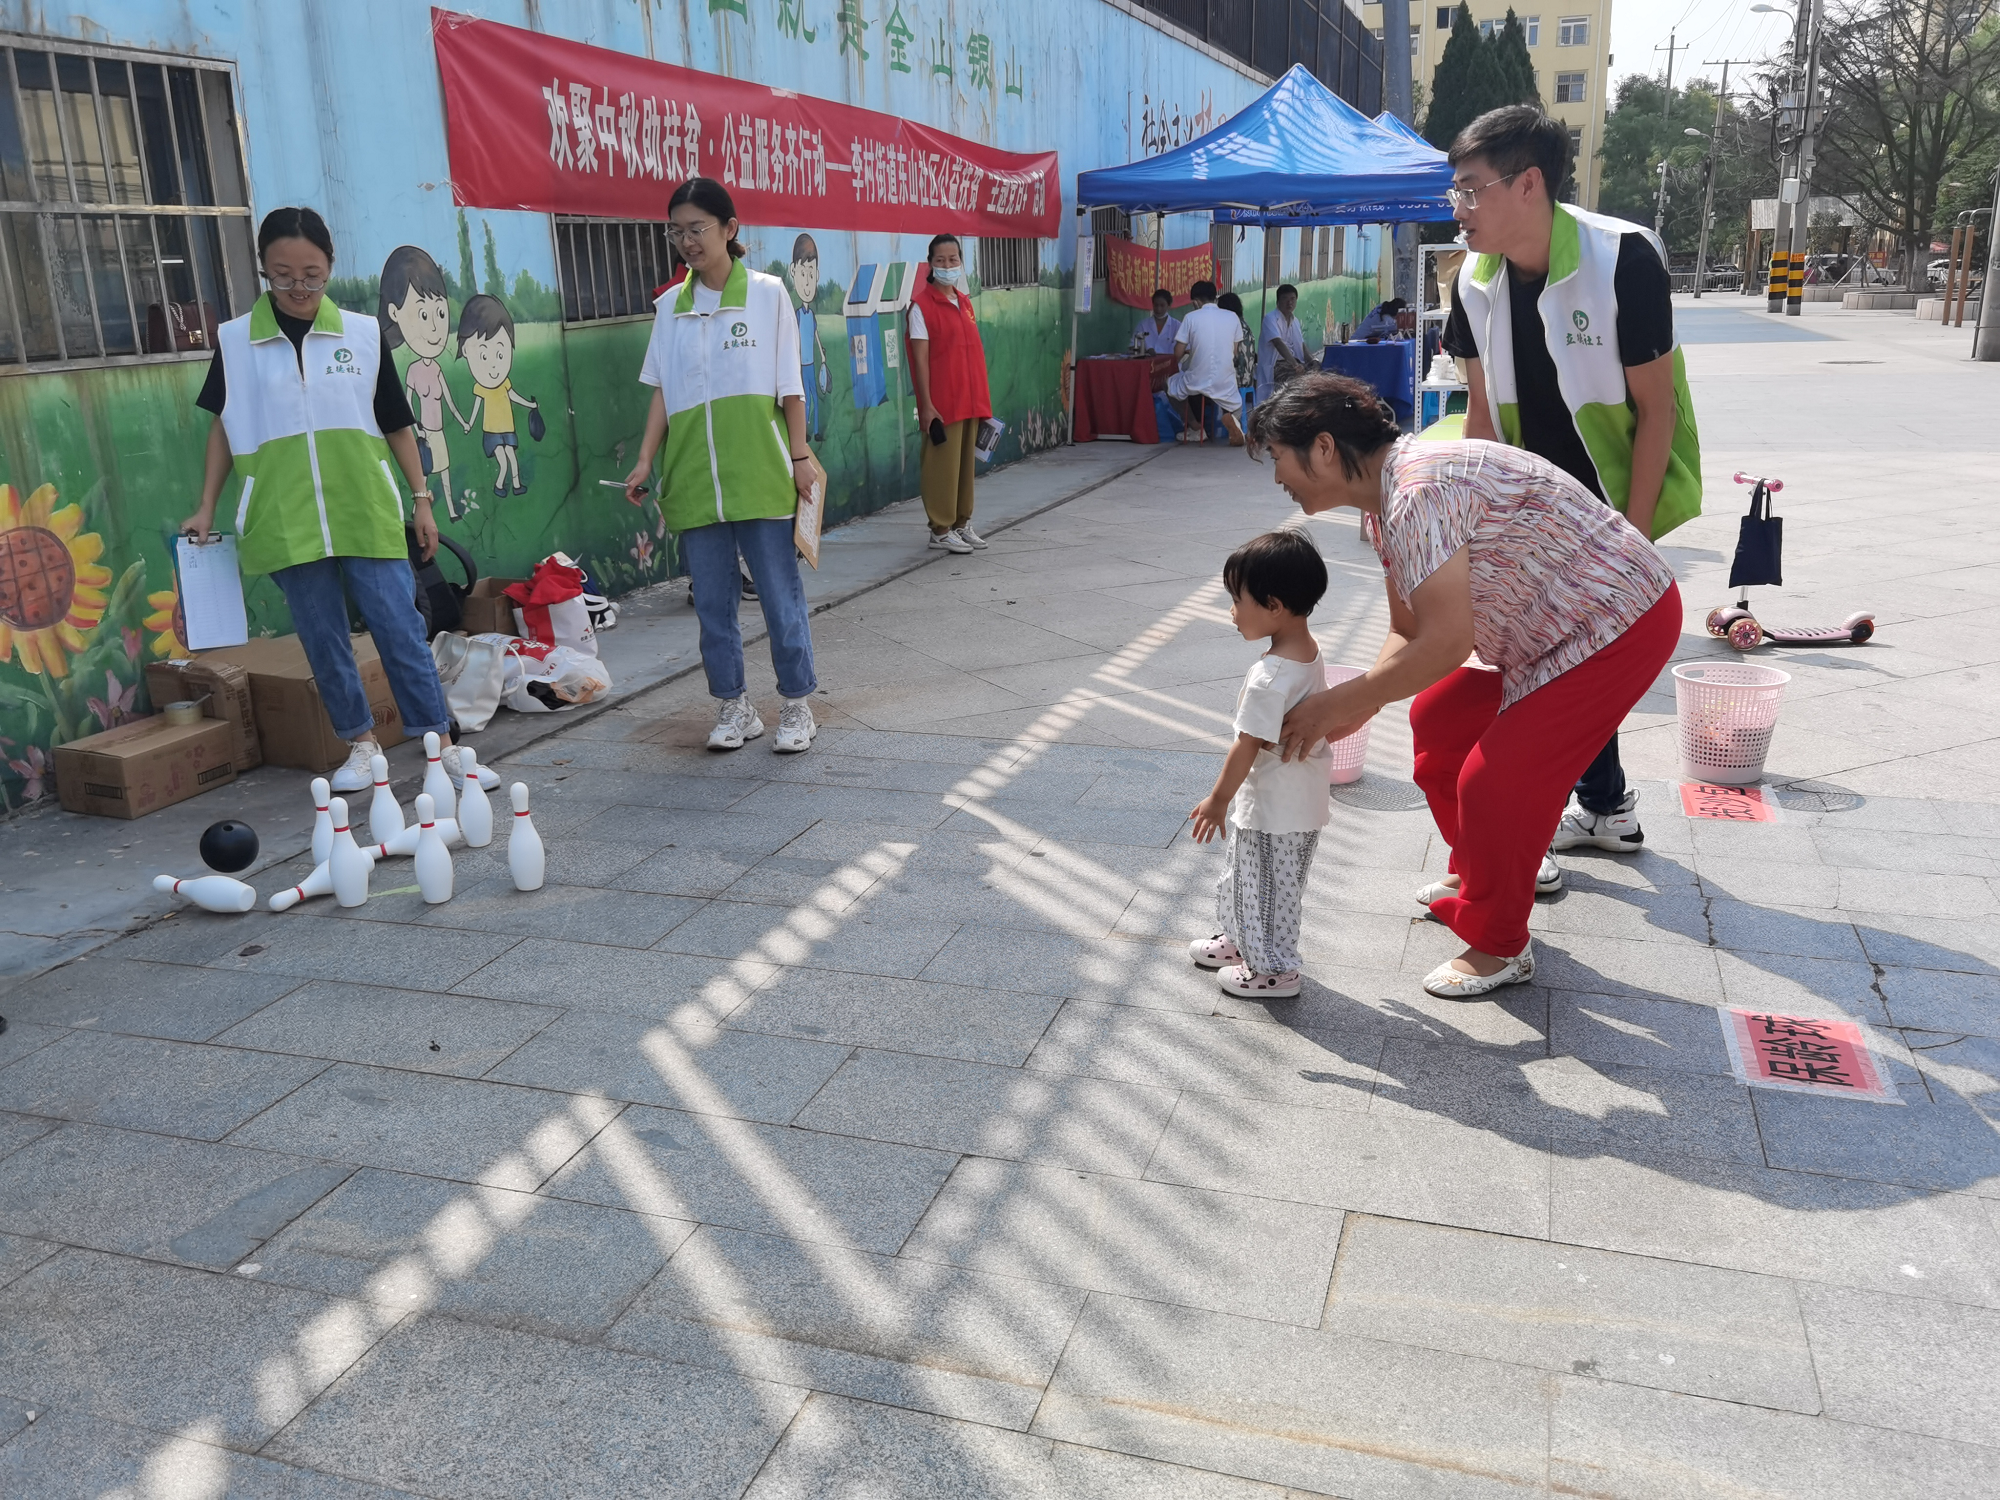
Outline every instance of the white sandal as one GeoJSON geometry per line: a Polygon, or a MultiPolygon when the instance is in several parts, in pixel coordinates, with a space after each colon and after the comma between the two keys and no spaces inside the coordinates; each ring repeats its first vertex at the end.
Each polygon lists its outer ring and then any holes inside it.
{"type": "Polygon", "coordinates": [[[1239,963],[1221,969],[1218,974],[1219,987],[1228,994],[1247,999],[1285,999],[1298,997],[1302,988],[1302,978],[1296,971],[1266,974],[1252,973],[1246,965],[1239,963]]]}
{"type": "Polygon", "coordinates": [[[1192,960],[1198,967],[1211,970],[1242,962],[1242,956],[1234,943],[1223,933],[1218,933],[1208,938],[1192,940],[1189,945],[1189,953],[1192,960]]]}
{"type": "Polygon", "coordinates": [[[1438,899],[1459,894],[1459,887],[1445,885],[1441,880],[1426,885],[1415,893],[1415,901],[1428,908],[1438,899]]]}
{"type": "Polygon", "coordinates": [[[1505,986],[1530,981],[1536,971],[1531,942],[1521,953],[1507,960],[1501,969],[1492,975],[1482,976],[1458,970],[1448,961],[1434,969],[1423,981],[1424,992],[1436,997],[1457,1000],[1474,999],[1505,986]]]}

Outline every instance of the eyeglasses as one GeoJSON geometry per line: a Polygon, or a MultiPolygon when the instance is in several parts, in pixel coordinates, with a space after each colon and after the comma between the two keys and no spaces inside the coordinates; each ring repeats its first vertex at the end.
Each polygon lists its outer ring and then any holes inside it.
{"type": "Polygon", "coordinates": [[[283,278],[260,272],[274,291],[282,292],[300,289],[310,292],[318,292],[323,290],[327,283],[325,277],[296,279],[283,278]]]}
{"type": "Polygon", "coordinates": [[[1503,185],[1517,177],[1527,169],[1520,169],[1515,172],[1468,189],[1449,188],[1445,194],[1448,203],[1453,209],[1461,208],[1476,209],[1478,205],[1478,195],[1490,188],[1503,185]]]}
{"type": "Polygon", "coordinates": [[[685,226],[671,225],[666,229],[666,236],[669,244],[676,247],[703,236],[709,231],[718,227],[718,221],[707,221],[702,223],[685,226]]]}

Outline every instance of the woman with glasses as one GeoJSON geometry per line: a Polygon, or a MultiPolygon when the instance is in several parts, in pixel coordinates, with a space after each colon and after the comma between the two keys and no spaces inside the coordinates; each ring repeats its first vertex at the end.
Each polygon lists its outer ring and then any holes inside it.
{"type": "MultiPolygon", "coordinates": [[[[198,541],[209,540],[218,498],[232,470],[243,479],[234,517],[240,567],[273,576],[284,596],[336,734],[351,744],[348,758],[330,777],[334,792],[359,792],[372,784],[371,758],[381,752],[348,633],[350,597],[369,628],[408,736],[452,735],[446,700],[417,610],[398,469],[414,497],[410,514],[421,553],[428,560],[439,544],[427,484],[417,449],[414,418],[392,359],[385,358],[375,316],[344,312],[324,296],[335,253],[327,225],[311,208],[286,207],[266,215],[257,235],[261,271],[270,288],[245,315],[222,325],[198,406],[214,414],[199,506],[180,528],[198,541]]],[[[455,745],[443,757],[456,780],[459,758],[455,745]]]]}
{"type": "Polygon", "coordinates": [[[717,718],[706,743],[711,750],[734,751],[766,730],[747,692],[738,610],[741,593],[738,552],[755,580],[782,704],[773,751],[803,753],[817,733],[808,698],[817,688],[807,610],[794,542],[795,508],[825,478],[808,444],[798,324],[783,281],[745,266],[732,198],[714,179],[692,178],[670,198],[668,238],[690,273],[656,300],[656,321],[639,379],[654,388],[636,463],[626,481],[627,499],[639,504],[662,449],[660,509],[667,527],[677,533],[700,625],[700,651],[717,718]]]}

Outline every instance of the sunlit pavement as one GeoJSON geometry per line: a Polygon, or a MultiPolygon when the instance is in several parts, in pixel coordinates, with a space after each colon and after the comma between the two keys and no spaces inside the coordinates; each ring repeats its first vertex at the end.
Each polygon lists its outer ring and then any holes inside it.
{"type": "MultiPolygon", "coordinates": [[[[1218,568],[1234,544],[1295,515],[1262,468],[1227,450],[1176,451],[816,618],[822,734],[810,755],[706,754],[706,691],[685,678],[518,753],[501,769],[532,786],[551,884],[525,897],[506,880],[503,844],[458,855],[458,896],[431,909],[386,865],[368,905],[229,918],[186,912],[8,993],[0,1063],[0,1444],[0,1495],[29,1497],[708,1496],[1275,1500],[1290,1495],[1985,1496],[2000,1488],[2000,812],[1994,790],[2000,594],[1993,477],[2000,371],[1959,361],[1966,337],[1894,316],[1813,314],[1779,336],[1738,298],[1707,299],[1682,314],[1707,449],[1710,514],[1668,540],[1689,610],[1680,659],[1728,655],[1700,626],[1723,587],[1742,503],[1733,468],[1783,476],[1788,588],[1755,596],[1780,623],[1877,612],[1867,647],[1759,653],[1794,673],[1768,768],[1778,822],[1693,822],[1679,810],[1671,682],[1643,701],[1624,739],[1647,836],[1643,855],[1566,854],[1567,890],[1537,907],[1538,983],[1464,1006],[1427,998],[1417,981],[1456,946],[1409,899],[1445,856],[1410,782],[1406,715],[1376,721],[1365,779],[1339,792],[1308,895],[1305,994],[1268,1006],[1229,999],[1184,954],[1210,923],[1218,852],[1190,844],[1183,817],[1212,780],[1248,649],[1228,627],[1218,568]],[[1725,1007],[1862,1023],[1894,1102],[1744,1088],[1723,1040],[1725,1007]]],[[[1378,569],[1349,516],[1307,522],[1335,577],[1315,624],[1330,660],[1368,662],[1385,625],[1378,569]]],[[[770,669],[752,649],[754,691],[775,721],[770,669]]]]}

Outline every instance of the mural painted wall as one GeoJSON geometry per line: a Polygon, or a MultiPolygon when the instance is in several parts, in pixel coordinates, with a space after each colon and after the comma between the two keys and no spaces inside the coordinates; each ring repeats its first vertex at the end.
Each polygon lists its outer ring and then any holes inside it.
{"type": "MultiPolygon", "coordinates": [[[[104,0],[83,8],[0,0],[0,44],[62,52],[65,42],[229,63],[252,214],[292,202],[319,207],[336,235],[335,301],[380,319],[418,419],[439,523],[490,574],[518,575],[556,548],[577,556],[615,594],[676,573],[674,544],[652,503],[637,511],[600,482],[628,471],[648,396],[636,378],[650,328],[649,313],[579,321],[549,215],[454,208],[428,7],[410,0],[359,0],[337,7],[300,0],[104,0]]],[[[527,0],[465,7],[493,20],[902,116],[1007,151],[1058,150],[1066,195],[1079,171],[1169,149],[1234,113],[1262,90],[1257,79],[1097,0],[527,0]]],[[[199,349],[180,359],[0,375],[0,663],[0,812],[45,794],[49,747],[146,712],[144,662],[182,652],[169,541],[197,500],[209,417],[193,407],[207,359],[199,349]]],[[[799,310],[815,444],[830,473],[831,522],[913,496],[920,452],[899,324],[924,253],[924,236],[749,224],[750,263],[785,279],[799,310]]],[[[1042,241],[1035,284],[994,289],[973,278],[997,411],[1008,423],[1000,464],[1064,441],[1072,246],[1065,237],[1042,241]]],[[[1300,280],[1293,232],[1281,278],[1302,284],[1301,316],[1315,335],[1373,301],[1374,237],[1349,231],[1345,276],[1300,280]]],[[[1099,289],[1077,339],[1081,353],[1125,347],[1135,317],[1099,289]]],[[[1264,247],[1253,229],[1235,246],[1235,281],[1255,327],[1264,247]]],[[[275,584],[246,578],[253,633],[291,628],[275,584]]],[[[1168,219],[1167,244],[1197,243],[1209,233],[1205,215],[1168,219]]],[[[234,480],[218,511],[233,513],[234,480]]]]}

